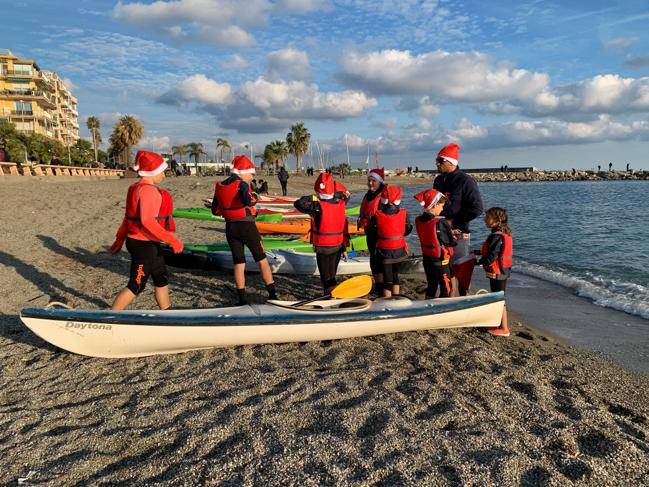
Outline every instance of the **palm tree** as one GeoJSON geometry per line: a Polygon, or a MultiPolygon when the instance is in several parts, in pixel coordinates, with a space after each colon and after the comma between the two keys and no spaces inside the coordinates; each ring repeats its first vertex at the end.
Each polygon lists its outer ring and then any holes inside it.
{"type": "Polygon", "coordinates": [[[276,140],[269,144],[272,152],[275,156],[274,162],[276,171],[278,168],[279,164],[284,162],[290,153],[288,145],[285,141],[281,140],[276,140]]]}
{"type": "Polygon", "coordinates": [[[144,134],[144,129],[142,125],[136,117],[131,115],[124,115],[119,121],[115,128],[115,132],[121,140],[126,152],[126,164],[130,166],[131,147],[137,144],[144,134]]]}
{"type": "Polygon", "coordinates": [[[98,118],[94,116],[87,117],[87,128],[91,131],[94,150],[95,158],[95,162],[98,162],[98,147],[101,142],[101,136],[98,131],[100,127],[100,122],[98,118]]]}
{"type": "Polygon", "coordinates": [[[226,149],[231,150],[231,146],[230,142],[226,139],[222,138],[218,138],[217,141],[216,145],[217,151],[220,147],[221,154],[220,161],[223,162],[223,153],[224,149],[226,149]]]}
{"type": "Polygon", "coordinates": [[[113,157],[112,158],[114,162],[118,160],[120,164],[124,162],[124,158],[125,146],[123,142],[121,133],[122,131],[122,127],[116,124],[109,139],[109,145],[108,152],[109,158],[113,157]]]}
{"type": "Polygon", "coordinates": [[[194,157],[195,166],[197,176],[199,173],[198,168],[198,164],[200,156],[205,153],[203,149],[203,143],[198,143],[193,142],[185,145],[185,149],[186,147],[188,153],[190,157],[194,157]]]}
{"type": "Polygon", "coordinates": [[[174,154],[178,155],[180,160],[179,162],[182,163],[182,159],[183,157],[186,153],[186,146],[184,145],[177,145],[179,146],[175,146],[171,147],[172,154],[174,154]]]}
{"type": "Polygon", "coordinates": [[[287,134],[286,141],[289,152],[295,156],[296,160],[296,169],[299,173],[301,169],[301,156],[306,153],[309,148],[310,138],[310,134],[302,121],[291,126],[291,131],[287,134]]]}

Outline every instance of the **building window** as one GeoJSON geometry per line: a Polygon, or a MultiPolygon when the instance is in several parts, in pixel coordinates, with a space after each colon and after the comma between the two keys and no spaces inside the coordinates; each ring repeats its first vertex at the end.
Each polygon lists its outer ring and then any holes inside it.
{"type": "Polygon", "coordinates": [[[32,66],[28,64],[15,64],[14,62],[14,70],[16,74],[31,75],[32,73],[32,66]]]}
{"type": "Polygon", "coordinates": [[[30,115],[33,113],[32,108],[32,103],[30,102],[22,102],[19,101],[15,102],[15,109],[18,115],[22,114],[26,115],[30,115]]]}

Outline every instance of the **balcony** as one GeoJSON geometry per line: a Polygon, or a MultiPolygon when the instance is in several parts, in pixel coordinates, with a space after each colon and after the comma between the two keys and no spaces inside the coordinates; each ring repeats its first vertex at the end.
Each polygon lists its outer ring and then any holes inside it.
{"type": "Polygon", "coordinates": [[[49,96],[46,92],[35,90],[2,90],[0,93],[0,98],[4,98],[16,100],[35,100],[42,103],[46,105],[50,108],[55,108],[56,106],[54,99],[54,97],[49,96]]]}
{"type": "Polygon", "coordinates": [[[32,111],[18,110],[11,110],[8,114],[13,118],[35,118],[34,112],[32,111]]]}
{"type": "Polygon", "coordinates": [[[9,69],[0,71],[0,77],[12,78],[11,77],[22,79],[38,77],[37,76],[34,71],[22,71],[10,70],[9,69]]]}

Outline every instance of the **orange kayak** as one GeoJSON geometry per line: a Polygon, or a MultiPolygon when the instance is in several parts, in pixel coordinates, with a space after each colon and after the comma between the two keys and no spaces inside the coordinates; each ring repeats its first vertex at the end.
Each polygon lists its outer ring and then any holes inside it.
{"type": "MultiPolygon", "coordinates": [[[[310,229],[310,219],[296,219],[292,220],[286,220],[278,222],[269,222],[257,221],[255,222],[260,234],[264,235],[271,234],[306,234],[310,229]]],[[[364,233],[362,229],[358,229],[356,224],[350,222],[348,225],[349,235],[364,233]]]]}

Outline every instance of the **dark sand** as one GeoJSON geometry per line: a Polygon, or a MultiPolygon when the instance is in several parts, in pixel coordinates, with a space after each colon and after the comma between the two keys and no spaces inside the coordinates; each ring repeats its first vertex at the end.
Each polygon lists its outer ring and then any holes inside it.
{"type": "MultiPolygon", "coordinates": [[[[48,345],[24,327],[18,317],[19,309],[61,299],[77,307],[106,307],[127,280],[128,253],[115,257],[107,253],[123,211],[123,197],[130,181],[21,180],[0,182],[0,216],[4,229],[0,251],[0,467],[0,485],[14,485],[32,472],[29,484],[60,485],[482,485],[649,485],[649,377],[623,369],[597,354],[580,351],[516,322],[510,339],[495,338],[477,330],[407,333],[339,341],[241,347],[126,360],[93,359],[67,353],[48,345]]],[[[231,304],[235,294],[229,273],[171,270],[173,305],[199,307],[231,304]]],[[[180,206],[196,206],[211,193],[213,180],[183,178],[164,181],[180,206]]],[[[315,295],[320,289],[317,277],[276,276],[281,297],[300,299],[315,295]]],[[[222,239],[222,225],[178,219],[178,233],[187,243],[222,239]]],[[[417,276],[405,278],[404,293],[414,298],[423,294],[424,282],[417,276]]],[[[259,275],[248,277],[254,300],[261,303],[266,298],[259,275]]],[[[144,309],[155,305],[150,287],[133,306],[144,309]]],[[[288,186],[296,195],[312,185],[291,179],[288,186]]]]}

